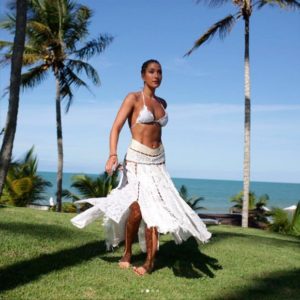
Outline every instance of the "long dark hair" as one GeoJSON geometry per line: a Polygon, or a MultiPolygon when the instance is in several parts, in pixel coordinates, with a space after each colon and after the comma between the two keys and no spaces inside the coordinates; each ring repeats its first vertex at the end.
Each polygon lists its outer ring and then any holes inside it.
{"type": "Polygon", "coordinates": [[[143,75],[145,72],[149,64],[154,63],[155,63],[161,66],[160,62],[154,59],[150,59],[146,61],[145,61],[142,66],[141,69],[141,74],[143,75]]]}

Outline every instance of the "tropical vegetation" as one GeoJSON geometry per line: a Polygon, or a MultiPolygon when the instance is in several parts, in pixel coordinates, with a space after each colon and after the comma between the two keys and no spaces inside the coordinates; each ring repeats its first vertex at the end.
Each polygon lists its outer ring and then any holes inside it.
{"type": "MultiPolygon", "coordinates": [[[[266,229],[268,224],[270,223],[270,213],[268,209],[266,207],[268,203],[269,199],[269,198],[268,194],[264,194],[258,197],[257,198],[256,194],[250,190],[248,200],[249,201],[248,205],[249,211],[249,226],[252,226],[266,229]]],[[[243,202],[243,191],[242,191],[237,194],[231,197],[230,201],[236,203],[230,209],[231,214],[232,213],[240,213],[242,212],[243,202]]]]}
{"type": "MultiPolygon", "coordinates": [[[[71,190],[63,190],[62,194],[65,199],[75,201],[83,199],[92,198],[106,197],[110,193],[113,188],[117,187],[118,183],[118,172],[114,172],[112,176],[109,176],[106,172],[96,177],[92,177],[87,175],[76,175],[72,177],[72,181],[71,188],[75,189],[76,193],[71,190]]],[[[80,210],[83,211],[91,206],[87,203],[80,205],[80,210]]]]}
{"type": "Polygon", "coordinates": [[[203,201],[204,199],[204,197],[198,196],[190,196],[187,188],[185,185],[181,185],[180,190],[179,188],[179,193],[181,197],[182,197],[191,208],[197,212],[198,210],[205,209],[205,207],[201,206],[199,206],[200,201],[203,201]]]}
{"type": "Polygon", "coordinates": [[[37,158],[34,154],[34,148],[32,147],[24,156],[22,159],[17,160],[13,160],[10,164],[7,174],[2,195],[0,199],[0,203],[5,204],[17,206],[25,206],[39,200],[46,199],[45,194],[46,188],[52,185],[49,181],[44,180],[41,176],[37,174],[38,162],[37,158]]]}
{"type": "MultiPolygon", "coordinates": [[[[73,87],[82,87],[89,88],[86,82],[79,77],[82,73],[96,85],[100,85],[100,78],[95,68],[87,62],[94,56],[103,52],[108,45],[112,42],[113,37],[106,34],[100,34],[93,39],[86,41],[89,33],[88,28],[92,16],[92,12],[87,6],[78,4],[76,1],[68,0],[28,0],[28,8],[26,34],[26,41],[23,59],[23,65],[27,67],[27,71],[22,74],[22,86],[25,88],[33,88],[45,80],[50,73],[54,76],[56,84],[56,94],[55,98],[56,116],[56,126],[58,155],[57,178],[57,210],[61,211],[62,184],[63,164],[63,142],[61,112],[61,101],[66,98],[66,107],[65,111],[68,112],[73,100],[73,87]]],[[[1,49],[6,48],[7,51],[2,59],[2,63],[10,62],[12,57],[12,50],[14,43],[6,41],[0,41],[1,49]]],[[[14,15],[8,15],[8,19],[0,23],[0,27],[7,30],[11,33],[15,32],[16,19],[14,15]]]]}
{"type": "MultiPolygon", "coordinates": [[[[194,46],[184,55],[190,55],[195,50],[212,38],[218,33],[222,40],[228,34],[229,34],[236,22],[240,19],[244,19],[244,41],[245,45],[244,60],[244,66],[245,106],[244,139],[244,154],[243,177],[243,196],[242,219],[242,227],[248,227],[248,209],[250,186],[250,132],[251,110],[250,85],[250,54],[249,47],[250,25],[250,18],[255,8],[261,8],[267,5],[272,5],[276,4],[282,8],[288,7],[293,8],[300,8],[300,3],[295,0],[260,0],[256,1],[250,0],[233,0],[232,3],[237,10],[236,13],[227,15],[226,17],[212,25],[208,30],[195,41],[194,46]]],[[[229,1],[219,0],[207,0],[206,2],[209,6],[216,7],[227,4],[229,1]]],[[[201,0],[196,1],[200,3],[201,0]]]]}
{"type": "MultiPolygon", "coordinates": [[[[249,198],[249,202],[248,204],[249,210],[257,209],[261,209],[265,206],[266,206],[269,200],[269,198],[268,194],[264,194],[258,197],[257,198],[256,194],[250,190],[248,200],[249,198]]],[[[239,214],[242,210],[243,202],[243,191],[242,191],[237,194],[231,197],[230,200],[232,202],[237,203],[231,208],[233,211],[234,212],[239,212],[239,214]]]]}
{"type": "Polygon", "coordinates": [[[271,212],[272,220],[272,222],[269,227],[272,231],[287,234],[293,235],[300,236],[300,200],[298,203],[295,211],[289,214],[288,212],[282,209],[278,208],[273,208],[271,212]]]}

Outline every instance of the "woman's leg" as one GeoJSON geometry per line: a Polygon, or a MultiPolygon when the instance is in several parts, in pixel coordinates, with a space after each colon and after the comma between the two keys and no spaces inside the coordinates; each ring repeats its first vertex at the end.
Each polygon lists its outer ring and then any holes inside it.
{"type": "Polygon", "coordinates": [[[158,241],[158,232],[156,227],[149,227],[151,228],[146,228],[145,235],[146,241],[147,255],[145,263],[142,266],[138,267],[134,267],[134,272],[139,275],[143,275],[151,272],[154,266],[154,260],[157,249],[158,241]]]}
{"type": "Polygon", "coordinates": [[[136,235],[137,235],[139,227],[142,217],[139,205],[137,201],[136,201],[131,204],[130,209],[130,213],[126,223],[125,240],[125,251],[123,256],[118,265],[122,268],[127,268],[130,266],[130,262],[132,253],[132,244],[136,235]]]}

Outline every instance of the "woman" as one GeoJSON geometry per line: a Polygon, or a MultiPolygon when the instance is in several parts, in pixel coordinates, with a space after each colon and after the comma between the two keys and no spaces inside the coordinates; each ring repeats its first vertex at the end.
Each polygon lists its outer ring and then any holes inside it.
{"type": "Polygon", "coordinates": [[[160,63],[155,60],[148,60],[142,65],[141,74],[144,84],[143,91],[128,94],[120,108],[111,130],[110,139],[110,154],[106,164],[106,171],[111,175],[118,165],[117,145],[120,132],[126,120],[131,128],[132,140],[127,152],[123,166],[123,176],[118,187],[111,192],[107,198],[81,200],[77,203],[89,202],[94,206],[71,220],[75,226],[82,228],[98,217],[104,215],[104,223],[106,231],[106,241],[108,247],[115,246],[125,238],[125,252],[119,263],[120,268],[129,268],[132,254],[131,249],[134,238],[138,233],[141,249],[147,252],[146,262],[141,266],[133,268],[134,272],[139,275],[152,272],[155,254],[158,248],[158,233],[171,233],[178,244],[193,235],[198,242],[205,242],[212,236],[207,230],[205,225],[198,216],[186,203],[180,196],[165,168],[165,157],[161,137],[162,127],[168,123],[168,116],[166,110],[167,104],[165,100],[156,96],[155,91],[160,86],[162,78],[162,71],[160,63]]]}

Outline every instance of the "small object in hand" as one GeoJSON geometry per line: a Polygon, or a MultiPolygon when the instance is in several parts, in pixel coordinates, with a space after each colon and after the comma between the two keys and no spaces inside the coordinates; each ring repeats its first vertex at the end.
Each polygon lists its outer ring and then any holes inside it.
{"type": "Polygon", "coordinates": [[[112,172],[115,172],[117,168],[117,167],[118,166],[116,162],[112,167],[112,172]]]}

